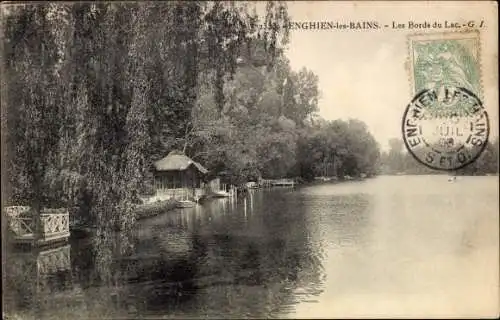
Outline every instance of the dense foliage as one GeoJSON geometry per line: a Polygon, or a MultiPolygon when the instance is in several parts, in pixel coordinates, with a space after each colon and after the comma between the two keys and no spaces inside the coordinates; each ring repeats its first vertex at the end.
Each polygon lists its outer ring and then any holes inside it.
{"type": "Polygon", "coordinates": [[[206,166],[213,174],[224,174],[235,184],[258,178],[303,177],[309,180],[318,175],[358,176],[374,174],[378,155],[378,146],[364,124],[356,120],[327,122],[317,118],[319,91],[318,77],[306,68],[294,72],[284,54],[288,40],[286,6],[280,2],[268,2],[263,17],[258,17],[252,3],[190,2],[34,4],[7,6],[3,19],[6,85],[3,96],[7,109],[5,161],[9,171],[8,199],[17,205],[77,207],[101,227],[125,228],[134,222],[134,202],[137,196],[151,188],[151,163],[177,148],[206,166]]]}

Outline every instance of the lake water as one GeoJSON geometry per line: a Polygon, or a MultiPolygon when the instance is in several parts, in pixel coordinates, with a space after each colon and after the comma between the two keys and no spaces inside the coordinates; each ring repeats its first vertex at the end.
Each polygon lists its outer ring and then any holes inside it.
{"type": "Polygon", "coordinates": [[[139,222],[140,227],[133,237],[103,234],[95,239],[74,240],[70,245],[30,254],[8,254],[6,308],[26,316],[35,313],[43,319],[134,318],[198,318],[287,317],[291,318],[318,317],[411,317],[484,316],[498,314],[499,292],[499,253],[498,177],[458,177],[457,182],[448,182],[446,176],[384,176],[364,181],[317,185],[290,189],[257,190],[238,200],[221,199],[193,208],[174,211],[139,222]],[[111,247],[131,245],[131,255],[115,262],[111,256],[111,247]]]}

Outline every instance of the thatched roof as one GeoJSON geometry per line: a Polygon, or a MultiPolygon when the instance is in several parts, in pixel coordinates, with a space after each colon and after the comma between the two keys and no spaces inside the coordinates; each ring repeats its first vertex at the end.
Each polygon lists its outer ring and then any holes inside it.
{"type": "Polygon", "coordinates": [[[155,162],[154,166],[157,171],[183,171],[187,169],[191,165],[195,166],[201,173],[205,174],[209,171],[197,162],[194,161],[185,155],[180,152],[176,151],[172,151],[165,157],[155,162]]]}

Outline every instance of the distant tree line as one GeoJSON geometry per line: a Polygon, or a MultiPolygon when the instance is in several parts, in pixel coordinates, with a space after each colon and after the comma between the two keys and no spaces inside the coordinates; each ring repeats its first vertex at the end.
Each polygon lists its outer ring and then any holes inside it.
{"type": "MultiPolygon", "coordinates": [[[[389,150],[382,152],[379,164],[379,172],[383,174],[443,174],[444,171],[436,170],[430,168],[420,163],[405,149],[402,139],[394,138],[389,141],[389,150]]],[[[475,175],[498,174],[499,144],[498,136],[494,141],[488,141],[486,147],[477,160],[466,166],[460,169],[451,171],[456,175],[475,175]]]]}
{"type": "Polygon", "coordinates": [[[288,40],[286,4],[268,1],[264,17],[259,17],[250,3],[191,2],[105,3],[41,3],[4,6],[2,23],[5,79],[2,96],[6,114],[2,129],[5,143],[2,156],[3,166],[9,170],[3,193],[10,203],[31,205],[37,210],[44,206],[78,206],[99,225],[125,227],[134,222],[133,203],[138,195],[151,189],[151,164],[175,149],[180,149],[215,173],[225,174],[235,184],[259,177],[273,178],[301,176],[307,180],[319,175],[354,176],[375,174],[379,155],[378,146],[365,125],[359,121],[324,121],[316,115],[320,95],[317,75],[306,69],[293,71],[284,53],[288,40]]]}

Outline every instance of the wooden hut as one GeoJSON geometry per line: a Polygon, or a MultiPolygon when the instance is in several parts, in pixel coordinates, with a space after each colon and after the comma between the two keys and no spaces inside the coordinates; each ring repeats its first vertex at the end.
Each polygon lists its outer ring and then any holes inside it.
{"type": "Polygon", "coordinates": [[[169,199],[173,198],[178,200],[191,199],[198,199],[204,195],[204,180],[208,170],[196,161],[194,161],[181,152],[177,151],[172,151],[165,157],[159,160],[154,163],[154,176],[156,195],[156,199],[169,199]]]}

